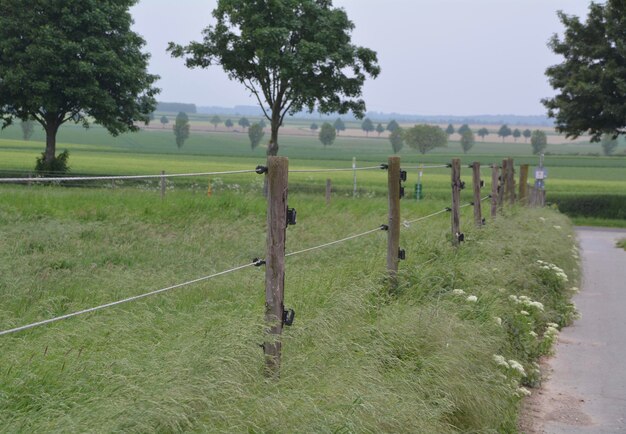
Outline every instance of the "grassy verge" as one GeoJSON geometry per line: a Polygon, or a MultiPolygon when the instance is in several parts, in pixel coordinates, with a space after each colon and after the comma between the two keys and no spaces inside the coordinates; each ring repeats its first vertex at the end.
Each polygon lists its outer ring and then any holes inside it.
{"type": "Polygon", "coordinates": [[[624,249],[625,251],[626,249],[626,239],[621,239],[623,240],[618,241],[617,246],[624,249]]]}
{"type": "MultiPolygon", "coordinates": [[[[127,431],[296,432],[514,432],[522,388],[539,383],[534,360],[549,352],[559,327],[569,323],[575,311],[568,298],[579,274],[571,226],[564,216],[549,210],[513,210],[479,230],[471,228],[471,208],[463,210],[467,242],[457,250],[450,246],[447,214],[402,229],[401,243],[409,258],[401,263],[400,286],[390,294],[384,279],[386,238],[383,232],[287,260],[286,305],[296,310],[296,324],[285,332],[281,381],[268,383],[262,376],[263,358],[258,344],[263,341],[264,272],[254,268],[143,300],[17,334],[0,337],[0,430],[7,432],[127,431]]],[[[165,200],[144,191],[117,189],[113,191],[28,187],[2,187],[0,194],[0,330],[153,290],[243,264],[264,254],[264,202],[257,194],[223,190],[211,198],[188,191],[169,192],[165,200]]],[[[298,225],[289,228],[287,251],[293,251],[375,228],[386,221],[385,197],[350,199],[336,196],[328,208],[321,197],[300,193],[290,195],[290,205],[298,209],[298,225]]],[[[446,207],[445,201],[403,202],[403,219],[412,219],[446,207]]]]}

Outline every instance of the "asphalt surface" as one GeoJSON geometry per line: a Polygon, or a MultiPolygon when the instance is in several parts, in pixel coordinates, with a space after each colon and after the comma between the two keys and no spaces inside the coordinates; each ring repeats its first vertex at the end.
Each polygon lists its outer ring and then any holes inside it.
{"type": "Polygon", "coordinates": [[[576,229],[580,244],[583,269],[583,281],[580,293],[573,298],[582,317],[572,325],[562,330],[556,349],[556,355],[550,362],[552,370],[551,377],[547,382],[546,393],[550,395],[544,402],[552,402],[552,406],[561,407],[560,412],[555,410],[553,417],[543,423],[543,431],[550,434],[571,433],[626,433],[626,251],[615,247],[616,241],[626,237],[626,231],[582,227],[576,229]]]}

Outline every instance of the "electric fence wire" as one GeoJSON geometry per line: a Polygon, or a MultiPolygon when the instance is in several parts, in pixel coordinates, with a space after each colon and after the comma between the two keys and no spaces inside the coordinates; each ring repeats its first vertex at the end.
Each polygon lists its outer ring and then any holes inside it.
{"type": "Polygon", "coordinates": [[[289,170],[289,173],[321,173],[332,172],[353,171],[376,170],[381,170],[381,165],[375,166],[362,167],[352,168],[347,168],[325,169],[303,169],[289,170]]]}
{"type": "Polygon", "coordinates": [[[133,301],[165,292],[211,279],[220,276],[235,272],[249,267],[258,266],[258,262],[254,261],[245,265],[240,266],[189,281],[146,293],[137,295],[113,302],[86,309],[60,316],[22,326],[2,331],[0,331],[0,336],[14,333],[51,323],[111,307],[133,301]]]}
{"type": "Polygon", "coordinates": [[[451,211],[447,208],[444,209],[439,211],[426,216],[425,216],[411,220],[405,220],[403,223],[405,227],[408,227],[410,224],[425,220],[436,216],[445,213],[449,212],[451,211]]]}
{"type": "Polygon", "coordinates": [[[320,245],[313,247],[285,254],[285,257],[289,257],[316,250],[331,246],[345,242],[351,240],[365,236],[383,230],[386,226],[382,225],[374,229],[358,234],[347,237],[320,245]]]}
{"type": "Polygon", "coordinates": [[[66,177],[51,177],[15,178],[0,178],[0,183],[17,183],[21,182],[26,183],[62,182],[81,181],[97,181],[120,180],[147,179],[177,178],[184,177],[216,176],[217,175],[243,174],[248,173],[259,173],[254,169],[250,170],[240,170],[213,172],[192,173],[172,174],[146,175],[107,176],[102,176],[66,177]]]}

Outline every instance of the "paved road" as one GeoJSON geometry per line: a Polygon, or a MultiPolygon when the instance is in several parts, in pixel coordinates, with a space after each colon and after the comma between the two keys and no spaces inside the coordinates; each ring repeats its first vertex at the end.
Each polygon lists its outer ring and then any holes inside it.
{"type": "Polygon", "coordinates": [[[583,264],[583,281],[581,291],[574,299],[581,314],[581,319],[562,331],[556,350],[556,357],[550,361],[552,372],[544,390],[542,400],[547,414],[543,422],[543,431],[550,434],[565,433],[626,433],[626,251],[615,247],[616,240],[626,237],[626,231],[588,228],[578,228],[577,233],[580,241],[583,264]]]}

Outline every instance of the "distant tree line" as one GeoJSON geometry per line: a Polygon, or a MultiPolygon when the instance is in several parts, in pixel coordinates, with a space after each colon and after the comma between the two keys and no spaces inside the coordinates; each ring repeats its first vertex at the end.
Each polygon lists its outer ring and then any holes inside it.
{"type": "Polygon", "coordinates": [[[170,102],[157,102],[157,111],[162,112],[170,112],[174,113],[183,112],[189,114],[193,114],[197,113],[197,108],[195,104],[191,104],[170,102]]]}

